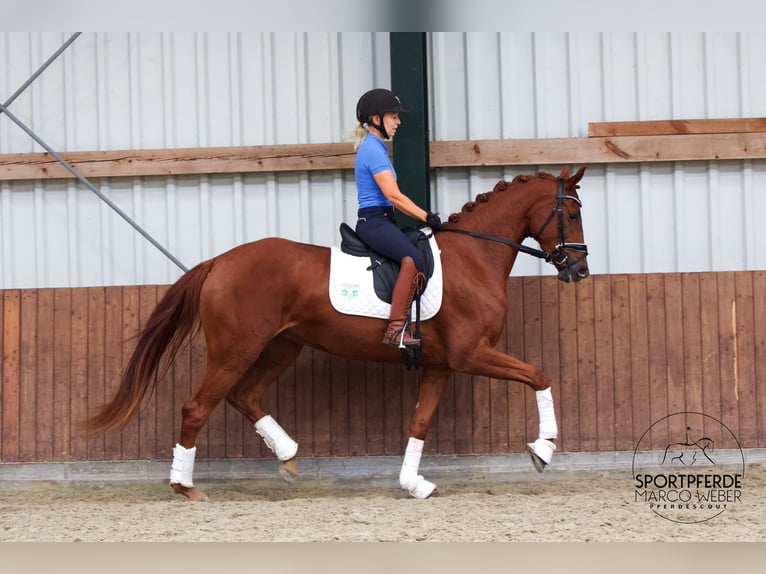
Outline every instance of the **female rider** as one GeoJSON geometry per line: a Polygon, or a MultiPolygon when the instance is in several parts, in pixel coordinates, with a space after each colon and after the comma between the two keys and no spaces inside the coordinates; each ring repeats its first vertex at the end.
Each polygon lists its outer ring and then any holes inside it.
{"type": "Polygon", "coordinates": [[[401,269],[393,290],[389,323],[382,342],[401,346],[417,346],[421,343],[405,330],[408,314],[415,292],[421,282],[424,269],[423,259],[418,250],[396,224],[396,210],[400,211],[413,218],[428,224],[434,230],[441,229],[441,221],[437,215],[418,206],[398,188],[396,173],[390,160],[385,140],[392,139],[401,123],[399,112],[405,112],[398,97],[387,89],[373,89],[362,95],[358,102],[356,113],[359,124],[355,130],[356,142],[355,176],[358,194],[359,206],[356,233],[373,250],[387,258],[401,263],[401,269]]]}

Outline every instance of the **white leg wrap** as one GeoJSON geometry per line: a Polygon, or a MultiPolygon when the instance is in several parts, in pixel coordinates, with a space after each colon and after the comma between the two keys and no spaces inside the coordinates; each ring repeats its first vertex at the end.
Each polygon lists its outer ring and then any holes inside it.
{"type": "Polygon", "coordinates": [[[424,441],[410,436],[406,449],[403,462],[399,477],[400,486],[411,494],[414,498],[423,499],[428,498],[432,493],[436,487],[436,485],[424,479],[424,477],[418,474],[419,466],[423,451],[424,441]]]}
{"type": "Polygon", "coordinates": [[[539,438],[546,439],[556,439],[558,432],[556,419],[554,409],[554,405],[550,387],[541,391],[536,391],[536,395],[539,417],[539,438]]]}
{"type": "Polygon", "coordinates": [[[528,443],[527,447],[547,465],[551,462],[553,453],[556,449],[555,443],[543,438],[537,438],[534,443],[528,443]]]}
{"type": "Polygon", "coordinates": [[[267,415],[259,419],[255,424],[256,432],[263,437],[265,443],[275,454],[279,460],[286,461],[295,457],[298,449],[298,445],[284,430],[271,415],[267,415]]]}
{"type": "Polygon", "coordinates": [[[185,448],[177,443],[173,450],[173,460],[170,473],[170,484],[179,484],[185,487],[193,488],[193,473],[196,451],[196,446],[189,449],[185,448]]]}

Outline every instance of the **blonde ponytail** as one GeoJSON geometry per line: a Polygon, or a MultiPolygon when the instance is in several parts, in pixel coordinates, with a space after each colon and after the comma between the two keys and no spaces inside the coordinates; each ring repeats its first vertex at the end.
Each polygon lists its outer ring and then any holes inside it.
{"type": "Polygon", "coordinates": [[[354,151],[356,151],[367,134],[368,132],[367,128],[363,124],[359,123],[356,127],[354,131],[351,135],[355,139],[354,146],[354,151]]]}

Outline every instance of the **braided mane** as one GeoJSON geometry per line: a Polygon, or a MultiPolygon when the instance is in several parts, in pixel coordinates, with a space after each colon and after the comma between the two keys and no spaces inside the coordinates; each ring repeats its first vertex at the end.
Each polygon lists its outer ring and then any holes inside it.
{"type": "Polygon", "coordinates": [[[457,223],[460,219],[461,213],[468,213],[472,212],[481,204],[489,202],[491,198],[496,194],[505,191],[509,186],[512,187],[519,184],[527,183],[531,177],[536,177],[539,179],[556,179],[552,174],[545,172],[538,172],[535,176],[523,175],[517,175],[509,184],[506,180],[501,180],[496,183],[492,191],[478,194],[474,201],[469,201],[464,204],[460,213],[452,213],[448,218],[449,223],[457,223]]]}

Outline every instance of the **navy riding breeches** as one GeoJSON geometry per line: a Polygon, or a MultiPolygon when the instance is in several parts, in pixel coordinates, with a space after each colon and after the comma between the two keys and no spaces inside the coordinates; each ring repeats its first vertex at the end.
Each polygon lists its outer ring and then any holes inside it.
{"type": "Polygon", "coordinates": [[[396,215],[394,209],[390,207],[372,207],[359,209],[359,218],[356,225],[356,233],[371,249],[389,259],[398,263],[406,256],[411,256],[418,271],[423,272],[425,266],[423,258],[418,250],[396,224],[396,215]]]}

